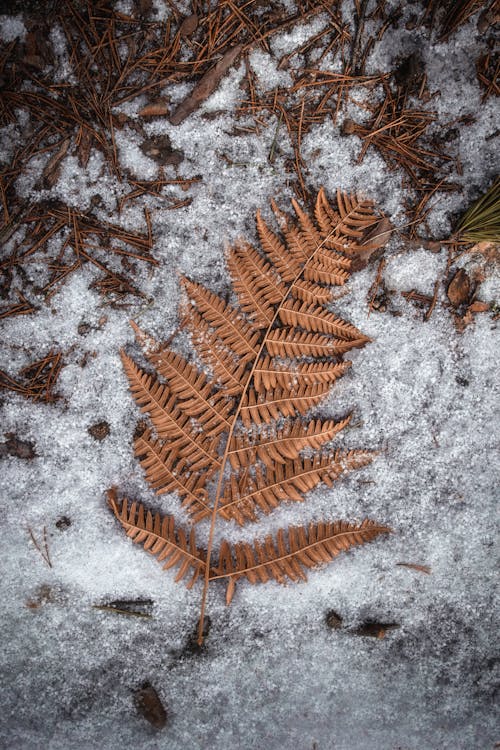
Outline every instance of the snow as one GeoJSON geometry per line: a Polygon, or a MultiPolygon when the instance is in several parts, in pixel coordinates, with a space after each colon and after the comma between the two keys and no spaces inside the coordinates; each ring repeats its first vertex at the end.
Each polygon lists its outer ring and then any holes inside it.
{"type": "MultiPolygon", "coordinates": [[[[210,632],[201,654],[188,645],[197,623],[201,588],[189,592],[143,550],[129,542],[106,507],[105,493],[109,486],[184,520],[175,497],[154,498],[132,453],[132,437],[140,411],[133,404],[119,358],[120,346],[138,356],[129,317],[157,338],[167,338],[178,326],[179,272],[218,292],[229,292],[223,247],[242,235],[255,242],[254,212],[260,207],[269,219],[268,201],[273,195],[286,210],[293,195],[284,161],[291,152],[283,126],[275,164],[267,162],[277,120],[260,134],[232,135],[245,67],[236,65],[212,96],[178,128],[159,118],[145,125],[145,134],[165,133],[186,156],[177,171],[167,166],[166,177],[202,175],[186,194],[172,186],[169,192],[194,199],[190,207],[165,212],[159,199],[143,198],[118,213],[116,204],[124,189],[106,170],[101,154],[93,151],[86,171],[71,153],[65,157],[58,183],[49,192],[36,187],[44,163],[30,163],[30,170],[18,180],[18,192],[29,199],[51,196],[87,211],[93,195],[101,196],[98,217],[142,232],[145,206],[150,207],[158,268],[138,270],[138,284],[148,299],[113,308],[88,286],[98,275],[90,267],[72,275],[36,314],[5,319],[1,367],[12,375],[53,348],[64,352],[64,365],[56,389],[62,398],[54,404],[32,403],[17,394],[1,391],[2,431],[35,442],[36,457],[31,462],[10,456],[1,459],[3,633],[0,737],[5,747],[20,750],[116,749],[126,745],[147,750],[296,748],[302,750],[467,750],[492,747],[498,738],[494,712],[495,661],[493,652],[495,505],[498,485],[498,367],[494,353],[496,326],[489,314],[479,314],[462,335],[455,330],[442,288],[431,319],[398,294],[413,288],[432,297],[435,280],[444,273],[447,253],[405,248],[396,234],[389,243],[384,278],[399,316],[368,311],[367,298],[377,270],[373,264],[351,278],[348,294],[332,307],[374,340],[368,347],[352,353],[353,367],[334,386],[320,413],[340,417],[353,410],[352,426],[336,440],[339,447],[362,447],[381,451],[371,465],[309,495],[305,504],[285,504],[258,524],[217,529],[216,538],[251,539],[285,526],[323,519],[369,517],[391,526],[395,533],[339,557],[324,569],[310,572],[307,584],[251,586],[240,582],[231,608],[224,607],[224,587],[214,586],[209,599],[210,632]],[[167,728],[158,733],[134,709],[133,692],[146,680],[154,685],[168,711],[167,728]],[[92,607],[112,599],[153,599],[153,619],[120,616],[92,607]],[[354,630],[367,621],[399,624],[382,639],[358,636],[354,630]],[[39,543],[46,526],[52,567],[46,566],[30,539],[29,528],[39,543]],[[87,429],[105,419],[111,434],[98,443],[87,429]],[[330,610],[340,613],[344,627],[335,631],[325,624],[330,610]],[[430,575],[397,565],[399,561],[431,566],[430,575]],[[55,525],[63,515],[72,521],[67,529],[55,525]],[[212,120],[206,114],[224,110],[212,120]]],[[[430,104],[444,122],[473,111],[476,123],[456,125],[463,175],[452,175],[465,189],[437,199],[428,224],[437,237],[448,236],[453,216],[489,185],[494,167],[496,101],[483,104],[472,64],[480,45],[473,18],[446,44],[432,42],[427,52],[430,91],[442,90],[430,104]]],[[[405,223],[400,172],[391,172],[373,147],[358,166],[360,141],[326,120],[305,134],[302,147],[309,181],[333,196],[336,188],[364,190],[398,226],[405,223]]],[[[116,132],[121,165],[142,180],[155,178],[157,166],[140,151],[141,136],[130,128],[116,132]]],[[[401,25],[374,53],[368,71],[387,69],[409,48],[411,34],[401,25]]],[[[322,28],[323,14],[271,41],[278,60],[322,28]]],[[[265,52],[255,50],[250,59],[263,90],[286,84],[288,77],[265,52]]],[[[20,16],[1,16],[0,36],[6,43],[26,32],[20,16]]],[[[493,302],[499,290],[498,276],[486,279],[479,298],[493,302]]],[[[1,136],[10,154],[20,133],[10,125],[1,136]]],[[[68,64],[60,29],[53,29],[63,69],[68,64]]],[[[158,14],[165,14],[164,3],[154,2],[158,14]]]]}

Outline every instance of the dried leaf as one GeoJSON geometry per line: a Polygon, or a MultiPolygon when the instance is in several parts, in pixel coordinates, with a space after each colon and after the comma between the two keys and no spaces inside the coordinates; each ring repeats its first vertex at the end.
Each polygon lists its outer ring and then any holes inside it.
{"type": "Polygon", "coordinates": [[[194,13],[184,18],[179,28],[179,32],[182,37],[190,37],[196,30],[198,26],[198,14],[194,13]]]}
{"type": "MultiPolygon", "coordinates": [[[[334,381],[351,365],[342,361],[343,354],[370,341],[356,327],[335,315],[329,307],[331,284],[346,284],[355,256],[382,246],[391,230],[387,220],[381,222],[370,201],[338,191],[336,209],[328,203],[324,190],[320,190],[312,217],[294,200],[295,222],[275,208],[283,235],[271,230],[259,213],[257,219],[260,249],[241,242],[226,253],[237,304],[233,305],[196,282],[181,280],[190,302],[182,304],[183,327],[191,331],[195,351],[211,370],[211,376],[170,348],[170,342],[159,344],[133,324],[137,339],[155,372],[140,369],[125,352],[120,353],[133,395],[151,425],[135,439],[135,449],[151,487],[159,494],[176,491],[194,523],[211,516],[213,530],[217,521],[254,522],[284,502],[302,501],[307,493],[322,482],[331,487],[344,472],[363,468],[374,458],[373,450],[334,450],[327,445],[348,424],[349,418],[337,421],[302,416],[327,396],[334,381]]],[[[179,567],[176,581],[189,577],[188,586],[204,578],[204,600],[209,582],[219,579],[227,582],[226,602],[231,602],[237,581],[244,578],[253,584],[273,579],[279,582],[305,580],[307,570],[329,562],[352,546],[366,544],[391,529],[366,518],[360,525],[339,520],[286,528],[251,544],[220,542],[217,564],[211,562],[213,533],[209,538],[207,551],[197,546],[193,528],[188,535],[172,518],[147,512],[142,504],[124,500],[120,509],[113,491],[109,494],[110,505],[129,536],[169,567],[179,567]]],[[[202,643],[205,607],[203,602],[198,637],[202,643]]]]}
{"type": "Polygon", "coordinates": [[[457,270],[450,283],[447,290],[447,296],[453,306],[457,308],[466,303],[470,297],[471,289],[471,284],[467,272],[462,268],[457,270]]]}
{"type": "Polygon", "coordinates": [[[168,108],[167,103],[161,100],[158,100],[142,108],[139,112],[139,116],[146,117],[166,116],[168,113],[168,108]]]}
{"type": "Polygon", "coordinates": [[[149,683],[145,683],[140,689],[135,692],[135,701],[137,710],[151,725],[157,729],[161,729],[165,727],[167,722],[167,713],[155,688],[149,683]]]}
{"type": "Polygon", "coordinates": [[[475,301],[467,308],[467,312],[470,312],[474,314],[478,313],[487,312],[491,310],[491,305],[488,303],[480,301],[475,301]]]}

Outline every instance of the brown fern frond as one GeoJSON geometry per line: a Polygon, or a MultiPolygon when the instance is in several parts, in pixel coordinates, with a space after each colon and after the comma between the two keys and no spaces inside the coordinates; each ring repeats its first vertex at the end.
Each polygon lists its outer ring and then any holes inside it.
{"type": "Polygon", "coordinates": [[[282,429],[278,429],[272,425],[256,434],[252,433],[242,433],[233,437],[228,451],[228,458],[234,470],[253,465],[258,458],[267,466],[272,467],[275,462],[283,464],[288,460],[297,458],[300,452],[306,448],[316,450],[333,439],[339,432],[347,426],[350,420],[350,416],[338,422],[331,420],[322,421],[313,419],[309,422],[303,422],[299,420],[286,422],[282,429]]]}
{"type": "Polygon", "coordinates": [[[207,481],[217,469],[215,464],[203,471],[198,471],[184,459],[179,457],[171,448],[169,444],[162,441],[154,439],[150,430],[146,430],[134,443],[135,456],[139,459],[144,470],[146,479],[158,495],[174,492],[182,499],[182,506],[199,519],[210,514],[211,509],[207,501],[208,496],[205,488],[207,481]]]}
{"type": "Polygon", "coordinates": [[[304,272],[304,278],[308,281],[334,286],[344,285],[348,278],[348,274],[345,270],[334,267],[334,269],[324,264],[319,258],[307,266],[304,272]]]}
{"type": "Polygon", "coordinates": [[[194,301],[201,317],[214,329],[221,340],[236,356],[246,358],[255,356],[258,350],[257,344],[259,336],[258,330],[251,325],[240,313],[215,294],[206,289],[202,285],[190,281],[183,276],[181,281],[190,299],[194,301]]]}
{"type": "MultiPolygon", "coordinates": [[[[135,327],[136,336],[157,376],[143,371],[125,354],[121,355],[133,394],[142,411],[149,415],[151,426],[135,441],[135,453],[140,459],[148,482],[157,493],[177,492],[194,524],[210,516],[210,528],[206,558],[190,540],[191,559],[203,560],[204,586],[201,621],[204,615],[207,588],[211,578],[228,577],[232,587],[237,578],[300,577],[302,569],[334,555],[332,551],[370,536],[371,530],[352,527],[340,533],[335,525],[318,525],[316,541],[302,545],[296,539],[307,532],[290,530],[288,553],[283,554],[284,536],[277,547],[236,546],[234,565],[229,546],[221,548],[220,574],[209,570],[217,520],[236,520],[240,525],[270,512],[284,501],[299,501],[321,482],[331,485],[341,474],[371,462],[373,454],[367,451],[327,452],[327,444],[347,425],[349,417],[338,421],[304,416],[328,395],[331,385],[350,367],[343,354],[370,341],[354,326],[327,309],[331,285],[344,285],[357,261],[350,258],[368,242],[378,219],[371,202],[339,192],[335,209],[329,205],[323,190],[319,192],[313,218],[294,200],[295,219],[272,206],[282,232],[278,234],[257,214],[260,249],[241,242],[227,251],[227,264],[238,303],[234,306],[201,285],[185,278],[181,279],[190,304],[183,303],[183,326],[187,328],[198,357],[211,372],[207,374],[168,346],[159,344],[135,327]],[[256,554],[257,567],[242,560],[252,554],[256,554]]],[[[186,537],[171,530],[151,541],[161,522],[134,507],[133,512],[125,508],[120,517],[131,536],[158,550],[175,541],[186,551],[186,537]]],[[[203,568],[196,562],[196,576],[203,568]]]]}
{"type": "Polygon", "coordinates": [[[215,333],[201,316],[196,313],[192,312],[186,318],[186,327],[190,332],[193,344],[199,356],[211,370],[219,390],[226,396],[234,397],[242,393],[250,373],[247,369],[247,359],[237,359],[231,350],[225,346],[219,336],[215,333]]]}
{"type": "Polygon", "coordinates": [[[152,422],[159,437],[169,440],[168,449],[175,459],[182,458],[191,471],[196,471],[210,467],[215,471],[220,467],[220,461],[217,455],[217,446],[220,440],[220,433],[213,436],[208,436],[202,433],[200,424],[196,430],[191,417],[181,411],[177,405],[176,398],[167,386],[161,383],[152,376],[142,370],[122,350],[121,355],[124,368],[129,380],[131,391],[142,412],[149,413],[152,422]]]}
{"type": "Polygon", "coordinates": [[[365,518],[361,525],[340,521],[325,523],[311,524],[307,527],[293,527],[278,530],[275,541],[269,534],[263,541],[255,540],[253,544],[241,542],[233,546],[226,541],[221,544],[217,566],[210,570],[210,580],[227,579],[228,583],[226,598],[228,605],[233,598],[236,582],[244,576],[251,584],[267,582],[272,579],[283,585],[288,580],[295,582],[307,579],[306,570],[318,567],[330,562],[341,552],[347,550],[351,547],[373,541],[379,534],[392,532],[390,528],[365,518]]]}
{"type": "Polygon", "coordinates": [[[274,316],[274,306],[282,301],[286,293],[286,287],[283,282],[273,275],[271,266],[255,249],[248,245],[240,245],[230,249],[227,256],[227,261],[234,289],[238,297],[242,309],[252,322],[260,328],[266,328],[272,323],[274,316]]]}
{"type": "Polygon", "coordinates": [[[308,304],[303,302],[289,299],[284,302],[280,308],[279,312],[279,316],[283,324],[287,326],[297,326],[309,332],[318,332],[331,335],[344,340],[359,340],[364,338],[360,331],[354,326],[337,317],[322,307],[308,304]]]}
{"type": "Polygon", "coordinates": [[[287,283],[293,281],[300,271],[300,264],[295,257],[279,239],[277,235],[270,229],[263,219],[260,211],[257,211],[256,220],[257,230],[262,248],[273,264],[282,280],[287,283]]]}
{"type": "Polygon", "coordinates": [[[188,536],[181,528],[176,528],[175,521],[172,516],[161,516],[158,512],[154,515],[149,511],[145,511],[144,505],[134,502],[130,503],[124,498],[120,510],[114,493],[110,491],[108,498],[113,511],[127,533],[134,543],[143,545],[148,552],[157,557],[158,562],[164,562],[163,569],[168,569],[179,566],[175,579],[176,583],[182,580],[190,573],[191,577],[187,584],[187,588],[191,588],[200,575],[204,575],[206,564],[206,557],[204,551],[197,547],[194,529],[190,531],[188,536]]]}
{"type": "Polygon", "coordinates": [[[244,426],[248,428],[253,423],[259,425],[263,423],[268,423],[281,417],[292,417],[298,414],[304,414],[326,396],[329,390],[327,382],[317,384],[305,384],[296,389],[292,389],[278,386],[268,391],[258,392],[252,387],[248,388],[242,398],[240,409],[240,416],[244,426]]]}
{"type": "Polygon", "coordinates": [[[272,389],[279,385],[288,388],[297,388],[304,384],[325,383],[333,384],[335,380],[343,375],[352,364],[350,361],[334,362],[329,361],[316,363],[306,362],[287,364],[266,356],[257,361],[254,371],[254,385],[257,391],[272,389]]]}
{"type": "Polygon", "coordinates": [[[330,301],[332,294],[331,288],[305,279],[299,279],[293,283],[291,290],[293,296],[305,302],[325,304],[330,301]]]}
{"type": "Polygon", "coordinates": [[[250,472],[245,468],[242,472],[233,474],[232,479],[226,486],[220,513],[226,518],[232,518],[242,525],[246,521],[257,521],[258,511],[268,514],[285,501],[303,501],[305,494],[313,489],[321,482],[331,487],[335,480],[343,473],[367,465],[373,458],[373,454],[366,451],[353,451],[345,452],[337,450],[332,454],[317,454],[312,457],[301,457],[262,467],[256,463],[254,472],[250,472]]]}
{"type": "Polygon", "coordinates": [[[298,358],[311,357],[329,357],[341,355],[353,348],[364,346],[370,340],[366,337],[351,340],[337,339],[322,334],[308,333],[296,328],[287,327],[270,331],[266,340],[266,346],[270,356],[298,358]]]}
{"type": "Polygon", "coordinates": [[[224,394],[214,390],[207,380],[204,374],[200,372],[182,356],[168,350],[162,350],[148,355],[148,358],[160,375],[166,379],[172,393],[176,396],[179,409],[189,416],[197,419],[208,435],[216,435],[231,427],[230,413],[233,405],[231,400],[227,399],[224,394]]]}

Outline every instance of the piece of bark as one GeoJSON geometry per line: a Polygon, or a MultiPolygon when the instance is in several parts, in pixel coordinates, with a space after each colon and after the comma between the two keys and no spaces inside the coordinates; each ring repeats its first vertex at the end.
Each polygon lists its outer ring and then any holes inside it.
{"type": "Polygon", "coordinates": [[[462,268],[457,270],[450,283],[447,290],[447,296],[453,306],[457,308],[466,303],[470,297],[471,287],[470,280],[465,270],[462,268]]]}
{"type": "Polygon", "coordinates": [[[174,125],[179,125],[193,112],[214,92],[223,76],[228,71],[242,51],[242,45],[237,45],[227,51],[215,66],[205,73],[189,95],[184,99],[170,117],[170,122],[174,125]]]}

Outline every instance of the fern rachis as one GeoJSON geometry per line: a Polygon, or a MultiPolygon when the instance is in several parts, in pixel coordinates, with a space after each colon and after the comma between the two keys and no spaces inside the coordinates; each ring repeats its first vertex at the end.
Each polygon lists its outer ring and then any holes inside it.
{"type": "Polygon", "coordinates": [[[228,251],[227,262],[238,304],[235,308],[200,284],[183,278],[182,283],[191,304],[184,307],[184,320],[199,355],[212,372],[213,380],[168,347],[159,345],[134,326],[139,341],[147,344],[147,357],[161,378],[145,373],[123,352],[122,357],[133,395],[144,412],[148,413],[153,427],[136,440],[136,450],[151,485],[158,493],[177,491],[194,523],[211,516],[207,552],[200,553],[192,535],[188,538],[168,522],[137,510],[119,509],[115,499],[110,502],[129,536],[176,563],[184,558],[179,575],[191,569],[196,549],[195,575],[205,577],[200,624],[203,620],[209,581],[224,577],[229,581],[228,600],[232,598],[236,580],[243,576],[252,582],[304,578],[304,569],[332,559],[341,549],[370,540],[388,528],[366,521],[361,527],[324,524],[310,529],[288,530],[288,547],[282,529],[275,541],[255,542],[253,546],[222,544],[216,569],[210,566],[216,520],[257,521],[261,513],[269,513],[283,501],[302,501],[306,493],[320,482],[331,484],[340,474],[370,462],[372,455],[368,451],[330,452],[327,447],[331,439],[349,423],[347,418],[339,422],[305,419],[305,414],[328,395],[332,383],[351,365],[341,359],[344,353],[369,341],[356,327],[335,316],[327,307],[329,295],[328,285],[346,283],[352,258],[363,246],[363,237],[379,220],[370,203],[338,192],[335,212],[321,189],[314,208],[317,225],[295,201],[296,223],[276,208],[284,239],[270,229],[259,212],[256,219],[261,251],[242,243],[228,251]],[[209,480],[218,475],[211,502],[209,480]]]}

